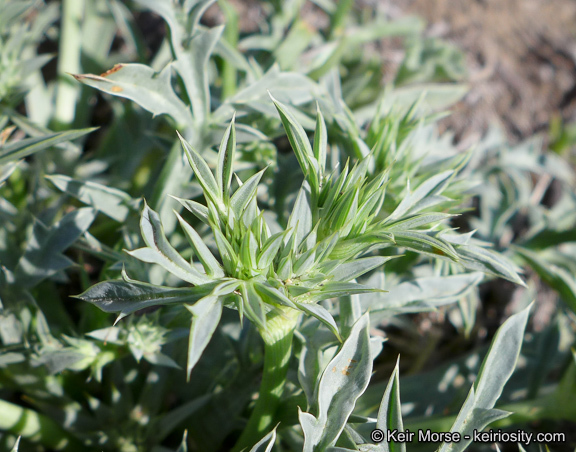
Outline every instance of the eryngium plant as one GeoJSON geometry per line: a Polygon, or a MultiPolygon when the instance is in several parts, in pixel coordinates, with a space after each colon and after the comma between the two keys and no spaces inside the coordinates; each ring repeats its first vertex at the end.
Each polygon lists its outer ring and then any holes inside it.
{"type": "MultiPolygon", "coordinates": [[[[370,176],[368,171],[374,157],[370,153],[351,167],[346,163],[340,172],[326,170],[327,134],[322,114],[318,111],[313,146],[304,130],[285,106],[273,99],[291,144],[305,177],[286,225],[281,225],[265,216],[258,206],[257,191],[264,169],[242,182],[237,176],[233,186],[233,165],[236,146],[234,118],[221,141],[215,173],[192,146],[181,137],[182,145],[191,167],[204,193],[206,204],[182,199],[177,200],[210,229],[217,251],[213,253],[195,228],[176,213],[180,224],[199,263],[187,262],[167,240],[158,214],[146,205],[140,218],[142,235],[147,246],[128,253],[143,262],[158,264],[191,287],[172,288],[131,280],[124,271],[122,280],[99,283],[78,297],[108,312],[120,312],[120,318],[147,306],[183,303],[192,315],[188,352],[187,375],[191,372],[216,329],[224,306],[238,310],[241,321],[246,317],[257,327],[265,343],[264,373],[259,396],[248,424],[237,444],[237,450],[251,446],[272,428],[276,409],[284,388],[294,330],[302,313],[312,315],[327,326],[341,342],[352,334],[360,334],[360,328],[340,330],[331,313],[319,301],[381,290],[357,283],[355,279],[380,266],[395,256],[368,255],[373,251],[387,247],[402,246],[455,262],[460,258],[449,243],[417,231],[437,225],[451,215],[442,212],[414,211],[400,206],[387,216],[382,210],[388,176],[386,171],[370,176]]],[[[427,192],[422,194],[421,205],[434,205],[426,202],[427,192]]]]}

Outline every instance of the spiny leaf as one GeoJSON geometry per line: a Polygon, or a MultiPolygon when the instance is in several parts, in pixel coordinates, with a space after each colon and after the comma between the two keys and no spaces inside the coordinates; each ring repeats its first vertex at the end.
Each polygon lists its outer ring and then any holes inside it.
{"type": "Polygon", "coordinates": [[[14,142],[0,147],[0,165],[1,165],[24,158],[34,153],[67,141],[71,141],[87,134],[98,128],[87,128],[85,129],[73,130],[55,133],[38,137],[33,137],[14,142]]]}
{"type": "Polygon", "coordinates": [[[236,149],[235,115],[234,115],[224,135],[219,149],[217,170],[216,175],[216,181],[225,200],[229,197],[229,193],[232,175],[232,168],[234,161],[236,149]]]}
{"type": "Polygon", "coordinates": [[[177,289],[130,280],[130,281],[113,280],[96,284],[81,294],[74,297],[95,305],[106,312],[119,312],[124,316],[141,309],[152,306],[158,306],[177,303],[192,303],[210,294],[216,285],[215,283],[187,288],[177,289]]]}
{"type": "Polygon", "coordinates": [[[189,162],[204,191],[204,193],[216,206],[221,206],[221,198],[222,196],[220,188],[209,167],[206,162],[196,150],[177,132],[178,136],[180,140],[189,162]]]}
{"type": "Polygon", "coordinates": [[[179,222],[185,233],[196,255],[197,255],[209,276],[220,278],[224,276],[224,273],[221,266],[209,249],[204,243],[202,239],[194,229],[175,211],[179,222]]]}
{"type": "Polygon", "coordinates": [[[198,361],[209,342],[220,320],[222,311],[222,304],[217,296],[207,296],[190,306],[186,306],[189,311],[193,314],[189,337],[189,343],[187,365],[187,379],[189,380],[192,369],[198,361]]]}
{"type": "Polygon", "coordinates": [[[195,285],[199,285],[207,283],[212,279],[200,273],[194,268],[173,248],[165,237],[160,219],[157,213],[145,205],[140,222],[142,237],[149,248],[142,248],[132,251],[126,251],[131,255],[145,262],[159,264],[168,271],[183,280],[195,285]]]}

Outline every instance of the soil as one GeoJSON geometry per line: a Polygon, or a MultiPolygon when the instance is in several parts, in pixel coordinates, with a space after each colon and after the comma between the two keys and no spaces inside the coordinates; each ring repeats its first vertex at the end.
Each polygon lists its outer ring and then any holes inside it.
{"type": "MultiPolygon", "coordinates": [[[[467,81],[471,89],[464,99],[453,108],[453,114],[442,122],[443,128],[452,130],[463,145],[472,144],[480,138],[491,124],[498,123],[504,127],[511,141],[520,141],[534,134],[546,131],[551,118],[560,117],[566,122],[576,121],[576,3],[572,0],[356,0],[357,8],[371,7],[381,10],[393,19],[409,15],[419,16],[427,22],[426,36],[441,38],[454,44],[465,53],[469,76],[467,81]]],[[[256,31],[264,13],[261,2],[254,0],[229,0],[239,14],[241,31],[249,33],[256,31]]],[[[326,16],[310,2],[306,2],[300,14],[317,29],[326,25],[326,16]]],[[[392,65],[399,60],[399,43],[389,39],[381,45],[383,61],[392,65]]],[[[215,4],[206,16],[209,22],[223,22],[222,15],[215,4]]]]}

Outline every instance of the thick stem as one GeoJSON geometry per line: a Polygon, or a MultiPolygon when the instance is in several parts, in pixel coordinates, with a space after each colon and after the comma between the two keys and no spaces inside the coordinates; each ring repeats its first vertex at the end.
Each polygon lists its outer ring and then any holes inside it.
{"type": "Polygon", "coordinates": [[[79,97],[80,87],[77,83],[73,82],[71,77],[65,73],[70,73],[77,74],[81,72],[80,60],[82,41],[82,34],[81,30],[85,4],[85,0],[63,0],[62,6],[61,33],[59,44],[58,69],[58,82],[56,90],[56,103],[54,117],[55,127],[64,128],[72,124],[75,117],[76,103],[79,97]]]}
{"type": "Polygon", "coordinates": [[[264,364],[263,375],[258,398],[247,425],[232,451],[238,452],[245,448],[250,448],[264,436],[273,426],[275,416],[285,385],[289,362],[291,355],[291,348],[294,329],[300,313],[290,308],[286,308],[267,320],[267,331],[261,331],[265,346],[264,364]]]}

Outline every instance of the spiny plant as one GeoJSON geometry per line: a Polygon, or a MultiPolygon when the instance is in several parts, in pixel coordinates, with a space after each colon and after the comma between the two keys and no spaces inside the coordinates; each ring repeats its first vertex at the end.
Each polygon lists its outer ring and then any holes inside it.
{"type": "MultiPolygon", "coordinates": [[[[285,227],[267,218],[258,206],[257,194],[259,182],[265,169],[243,181],[236,177],[237,188],[232,191],[233,165],[236,145],[234,119],[227,129],[220,145],[215,175],[199,153],[184,139],[180,137],[187,159],[204,193],[206,205],[192,200],[178,199],[189,211],[210,229],[217,251],[215,256],[194,227],[177,214],[178,220],[200,265],[183,258],[167,240],[158,214],[145,204],[140,223],[143,238],[147,246],[127,253],[143,262],[158,264],[191,287],[171,288],[133,280],[123,271],[123,279],[99,283],[77,297],[110,312],[120,312],[119,319],[137,310],[150,306],[183,303],[192,315],[189,339],[187,374],[191,372],[218,326],[224,305],[237,310],[241,320],[247,318],[256,326],[265,343],[264,374],[258,399],[247,424],[236,446],[236,450],[251,446],[272,428],[276,411],[285,386],[294,330],[303,312],[322,322],[341,341],[347,339],[342,349],[356,356],[368,325],[366,316],[361,318],[357,312],[345,321],[345,307],[341,307],[341,324],[339,328],[331,312],[320,303],[325,300],[381,291],[377,288],[359,284],[355,279],[381,266],[395,256],[369,255],[374,251],[388,247],[406,247],[456,262],[460,259],[450,244],[418,232],[420,228],[439,224],[451,215],[441,212],[422,212],[412,209],[414,202],[402,203],[390,214],[382,216],[388,171],[369,178],[368,170],[374,155],[369,154],[349,168],[348,162],[339,172],[326,170],[327,134],[322,114],[318,111],[313,145],[291,112],[272,97],[305,177],[285,227]]],[[[320,439],[315,432],[310,439],[322,451],[338,437],[320,439]]],[[[425,199],[442,190],[423,190],[415,195],[424,206],[435,205],[425,199]]],[[[366,365],[372,361],[367,354],[358,366],[366,384],[366,365]]],[[[301,419],[306,436],[310,420],[305,416],[301,419]]]]}

